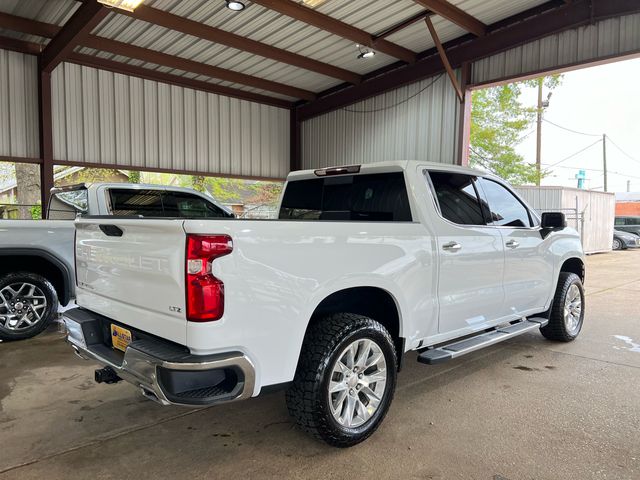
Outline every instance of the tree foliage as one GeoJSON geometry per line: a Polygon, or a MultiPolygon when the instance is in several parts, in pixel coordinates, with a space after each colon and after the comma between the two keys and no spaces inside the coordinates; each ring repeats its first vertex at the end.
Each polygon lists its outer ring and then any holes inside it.
{"type": "MultiPolygon", "coordinates": [[[[550,91],[561,84],[561,76],[555,75],[484,89],[474,90],[472,100],[470,146],[470,162],[472,166],[477,166],[494,173],[514,184],[536,183],[538,176],[535,164],[528,163],[515,149],[533,126],[538,107],[524,105],[520,100],[523,86],[536,87],[541,83],[550,91]]],[[[545,172],[541,172],[540,177],[544,176],[545,172]]]]}

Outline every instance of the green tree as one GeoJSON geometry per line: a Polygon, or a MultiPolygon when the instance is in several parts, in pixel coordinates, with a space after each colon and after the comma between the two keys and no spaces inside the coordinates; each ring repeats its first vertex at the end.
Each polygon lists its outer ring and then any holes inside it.
{"type": "Polygon", "coordinates": [[[141,181],[141,172],[139,171],[129,171],[128,173],[128,177],[129,183],[139,184],[141,181]]]}
{"type": "MultiPolygon", "coordinates": [[[[494,173],[514,184],[536,183],[538,176],[535,164],[528,163],[516,150],[526,133],[533,125],[538,108],[523,105],[520,99],[523,87],[537,87],[540,82],[550,91],[561,84],[561,76],[555,76],[545,77],[474,91],[472,101],[470,147],[470,162],[472,166],[477,166],[494,173]]],[[[544,176],[546,172],[542,171],[540,177],[544,176]]]]}

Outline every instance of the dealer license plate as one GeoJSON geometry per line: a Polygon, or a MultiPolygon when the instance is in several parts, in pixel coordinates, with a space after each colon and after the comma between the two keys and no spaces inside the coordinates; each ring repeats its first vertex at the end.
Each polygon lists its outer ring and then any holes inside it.
{"type": "Polygon", "coordinates": [[[112,346],[116,349],[123,351],[125,351],[127,347],[132,341],[132,336],[130,331],[115,324],[111,324],[111,330],[112,346]]]}

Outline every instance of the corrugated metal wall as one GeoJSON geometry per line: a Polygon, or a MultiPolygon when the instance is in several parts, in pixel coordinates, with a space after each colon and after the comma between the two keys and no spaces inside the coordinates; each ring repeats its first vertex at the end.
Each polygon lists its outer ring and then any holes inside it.
{"type": "Polygon", "coordinates": [[[139,169],[152,168],[259,177],[284,178],[289,170],[289,111],[278,108],[95,69],[64,63],[55,70],[52,79],[53,142],[55,159],[82,163],[119,165],[139,169]]]}
{"type": "Polygon", "coordinates": [[[459,103],[448,78],[442,75],[394,90],[339,110],[304,121],[302,125],[302,168],[316,168],[334,165],[367,163],[385,160],[410,159],[447,163],[455,162],[458,129],[457,122],[459,103]]]}
{"type": "Polygon", "coordinates": [[[539,212],[552,211],[562,211],[566,215],[568,225],[580,232],[585,253],[593,253],[611,251],[615,210],[615,195],[611,193],[592,191],[566,187],[544,187],[522,186],[515,188],[519,195],[533,208],[539,212]]]}
{"type": "Polygon", "coordinates": [[[473,63],[472,74],[472,82],[476,84],[490,82],[498,79],[526,74],[531,72],[556,68],[582,62],[594,61],[604,57],[632,53],[640,51],[640,13],[611,19],[598,22],[594,25],[587,26],[557,34],[517,47],[473,63]]]}
{"type": "Polygon", "coordinates": [[[0,50],[0,156],[38,158],[39,154],[37,71],[37,60],[35,56],[18,53],[4,50],[0,50]]]}

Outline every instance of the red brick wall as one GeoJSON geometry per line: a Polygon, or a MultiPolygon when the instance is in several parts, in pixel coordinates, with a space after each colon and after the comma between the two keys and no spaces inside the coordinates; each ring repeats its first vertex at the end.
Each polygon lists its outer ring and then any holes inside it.
{"type": "Polygon", "coordinates": [[[640,202],[616,202],[615,215],[617,216],[640,216],[640,202]]]}

